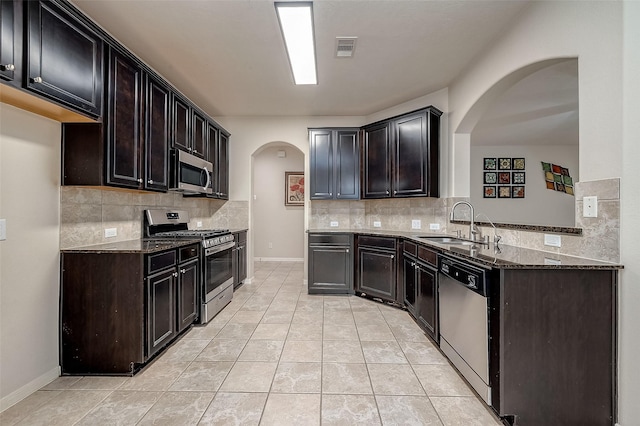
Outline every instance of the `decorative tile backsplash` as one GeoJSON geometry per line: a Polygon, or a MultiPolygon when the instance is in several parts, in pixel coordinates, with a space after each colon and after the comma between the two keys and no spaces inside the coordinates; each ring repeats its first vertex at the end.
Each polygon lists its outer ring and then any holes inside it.
{"type": "Polygon", "coordinates": [[[198,221],[202,222],[202,228],[228,228],[233,229],[248,228],[248,201],[230,201],[193,198],[186,198],[177,193],[158,193],[111,189],[61,186],[61,211],[60,244],[62,249],[74,247],[141,238],[142,234],[142,217],[144,210],[159,208],[177,208],[188,211],[190,215],[190,228],[195,228],[198,221]],[[117,228],[117,236],[110,238],[103,237],[106,228],[117,228]]]}
{"type": "MultiPolygon", "coordinates": [[[[498,229],[498,234],[502,236],[502,243],[545,251],[614,262],[620,262],[620,198],[620,178],[614,178],[603,180],[584,182],[575,182],[576,211],[576,227],[582,228],[582,236],[562,234],[562,246],[558,248],[544,245],[544,234],[540,232],[506,229],[498,229]],[[585,195],[598,197],[598,218],[582,218],[582,200],[585,195]]],[[[411,225],[412,219],[420,219],[422,228],[419,232],[432,232],[454,234],[458,229],[464,234],[468,234],[468,225],[455,224],[449,223],[449,212],[455,202],[469,199],[463,198],[407,198],[401,199],[366,200],[356,201],[311,201],[309,224],[309,229],[337,229],[329,226],[331,221],[338,221],[338,229],[374,229],[374,222],[380,222],[380,230],[404,231],[413,232],[411,225]],[[429,231],[429,223],[437,223],[441,228],[437,231],[429,231]]],[[[469,220],[468,209],[461,209],[455,213],[458,220],[469,220]]],[[[492,227],[481,227],[482,233],[492,237],[494,232],[492,227]]]]}

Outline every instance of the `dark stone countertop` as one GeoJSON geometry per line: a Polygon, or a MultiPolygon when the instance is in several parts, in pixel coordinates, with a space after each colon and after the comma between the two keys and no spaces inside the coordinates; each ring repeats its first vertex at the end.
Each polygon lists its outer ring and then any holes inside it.
{"type": "Polygon", "coordinates": [[[146,254],[158,252],[177,248],[200,242],[200,240],[166,239],[162,240],[150,239],[138,239],[134,240],[118,241],[111,243],[106,243],[95,245],[86,246],[63,249],[60,251],[63,253],[137,253],[146,254]]]}
{"type": "Polygon", "coordinates": [[[472,261],[485,266],[510,269],[623,269],[622,265],[609,262],[559,254],[519,247],[500,244],[496,245],[492,243],[485,244],[477,243],[473,245],[459,245],[440,243],[421,238],[418,236],[446,236],[455,238],[456,236],[423,232],[412,232],[385,230],[355,229],[309,229],[307,233],[344,233],[361,235],[384,236],[402,238],[430,248],[441,253],[472,261]]]}

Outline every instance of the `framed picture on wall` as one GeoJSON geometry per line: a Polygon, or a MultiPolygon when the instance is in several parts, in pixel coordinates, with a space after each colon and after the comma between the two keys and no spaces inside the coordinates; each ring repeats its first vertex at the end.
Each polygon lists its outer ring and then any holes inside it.
{"type": "Polygon", "coordinates": [[[285,172],[285,206],[304,206],[304,172],[285,172]]]}

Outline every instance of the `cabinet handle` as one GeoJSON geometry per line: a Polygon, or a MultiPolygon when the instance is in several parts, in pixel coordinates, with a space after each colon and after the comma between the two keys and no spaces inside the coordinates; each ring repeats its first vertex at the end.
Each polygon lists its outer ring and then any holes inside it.
{"type": "Polygon", "coordinates": [[[149,179],[148,182],[148,184],[153,184],[154,183],[152,179],[149,179]]]}
{"type": "Polygon", "coordinates": [[[386,194],[389,195],[390,194],[389,190],[386,190],[386,194]]]}
{"type": "Polygon", "coordinates": [[[346,249],[346,253],[349,253],[349,249],[346,249]]]}
{"type": "Polygon", "coordinates": [[[15,65],[13,64],[7,64],[5,65],[0,65],[0,67],[2,67],[4,71],[14,71],[15,69],[15,65]]]}
{"type": "Polygon", "coordinates": [[[397,193],[397,190],[394,190],[394,195],[398,194],[397,193]]]}
{"type": "Polygon", "coordinates": [[[139,183],[142,183],[144,181],[142,180],[144,179],[141,178],[137,179],[138,184],[139,183]]]}
{"type": "Polygon", "coordinates": [[[341,195],[339,191],[337,194],[337,196],[340,196],[341,195]]]}
{"type": "Polygon", "coordinates": [[[391,255],[390,258],[393,259],[396,257],[393,255],[391,255]]]}
{"type": "Polygon", "coordinates": [[[197,150],[193,150],[193,153],[196,154],[199,152],[197,150]]]}
{"type": "Polygon", "coordinates": [[[176,272],[175,271],[172,275],[174,276],[172,277],[178,277],[178,273],[176,272]]]}
{"type": "Polygon", "coordinates": [[[179,271],[183,274],[187,273],[186,272],[186,269],[182,269],[179,271]]]}
{"type": "Polygon", "coordinates": [[[332,192],[331,191],[329,195],[332,196],[332,192]]]}
{"type": "Polygon", "coordinates": [[[34,77],[32,80],[33,83],[43,83],[43,81],[42,77],[41,77],[37,76],[39,77],[34,77]]]}

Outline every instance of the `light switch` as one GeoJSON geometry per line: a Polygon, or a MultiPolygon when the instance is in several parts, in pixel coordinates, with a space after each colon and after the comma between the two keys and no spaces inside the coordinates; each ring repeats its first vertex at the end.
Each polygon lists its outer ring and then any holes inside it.
{"type": "Polygon", "coordinates": [[[373,225],[375,228],[380,228],[381,226],[381,221],[375,221],[374,220],[373,225]]]}
{"type": "Polygon", "coordinates": [[[412,229],[421,229],[421,220],[414,220],[416,219],[412,220],[412,229]]]}
{"type": "Polygon", "coordinates": [[[583,199],[583,217],[598,217],[597,206],[597,196],[585,196],[583,199]]]}
{"type": "Polygon", "coordinates": [[[116,237],[117,235],[117,228],[106,228],[104,231],[104,237],[107,238],[116,237]]]}
{"type": "Polygon", "coordinates": [[[339,226],[339,222],[337,221],[331,221],[330,223],[330,227],[337,227],[339,226]]]}
{"type": "Polygon", "coordinates": [[[561,236],[557,235],[548,234],[544,234],[544,245],[555,247],[561,247],[561,236]]]}
{"type": "Polygon", "coordinates": [[[438,223],[430,223],[429,229],[432,230],[440,230],[440,224],[438,223]]]}
{"type": "Polygon", "coordinates": [[[6,240],[6,219],[0,219],[0,241],[2,241],[6,240]]]}

